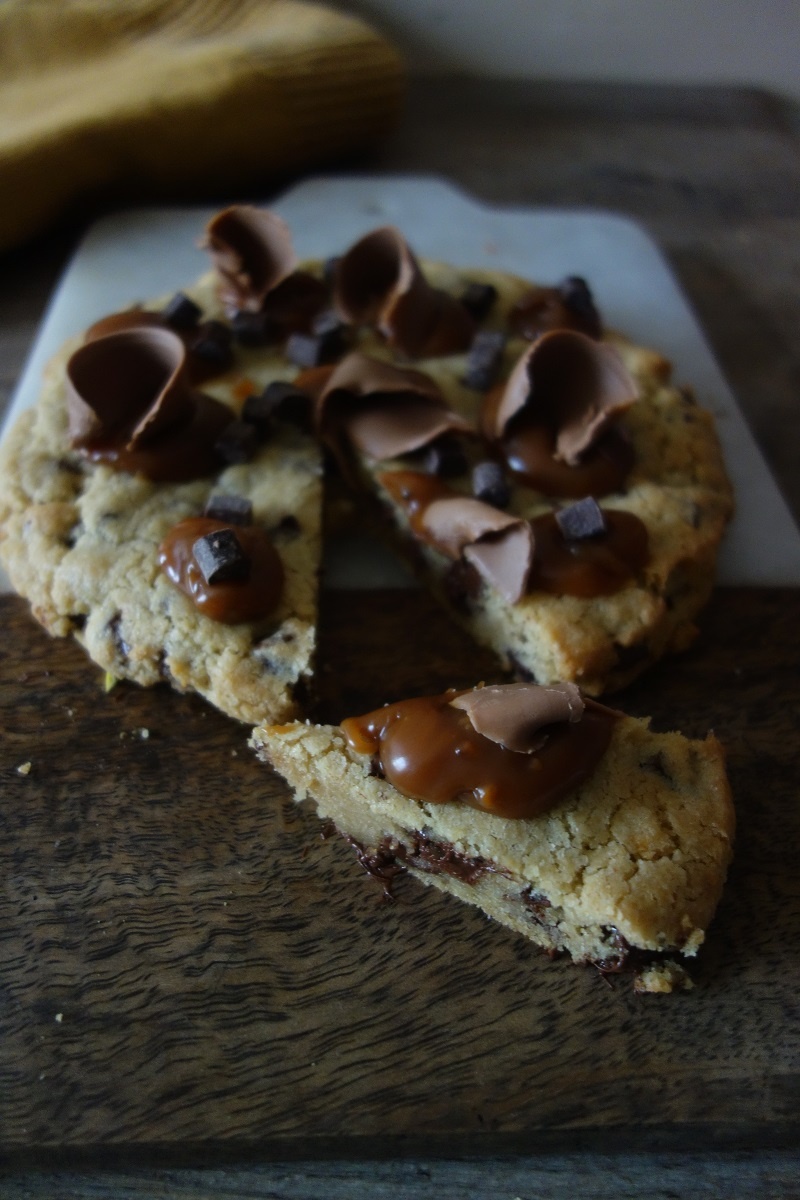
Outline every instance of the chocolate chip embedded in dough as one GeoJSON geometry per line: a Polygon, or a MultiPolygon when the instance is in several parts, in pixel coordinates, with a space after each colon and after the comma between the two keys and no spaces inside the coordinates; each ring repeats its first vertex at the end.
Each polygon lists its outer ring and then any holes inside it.
{"type": "Polygon", "coordinates": [[[201,308],[182,292],[177,292],[162,310],[162,316],[170,327],[176,330],[187,330],[196,327],[202,314],[201,308]]]}
{"type": "Polygon", "coordinates": [[[229,529],[222,529],[205,535],[195,541],[192,547],[193,556],[207,584],[245,580],[249,574],[250,562],[234,531],[229,529]]]}
{"type": "MultiPolygon", "coordinates": [[[[285,381],[274,381],[267,386],[259,399],[273,419],[296,425],[302,429],[310,429],[312,408],[312,402],[308,393],[285,381]]],[[[247,420],[247,402],[243,415],[247,420]]]]}
{"type": "Polygon", "coordinates": [[[222,370],[226,370],[232,363],[233,355],[231,346],[232,336],[232,330],[220,321],[210,320],[201,324],[197,328],[197,334],[190,344],[191,353],[204,361],[222,370]]]}
{"type": "Polygon", "coordinates": [[[460,301],[475,321],[479,322],[485,319],[495,302],[498,294],[497,290],[493,285],[471,282],[460,297],[460,301]]]}
{"type": "Polygon", "coordinates": [[[332,362],[343,355],[347,347],[344,324],[333,313],[325,312],[318,315],[315,319],[310,333],[295,333],[290,336],[286,345],[286,354],[290,361],[302,368],[313,367],[332,362]]]}
{"type": "Polygon", "coordinates": [[[225,494],[217,494],[211,496],[206,503],[204,510],[204,515],[228,524],[233,524],[245,526],[253,523],[253,508],[252,501],[245,497],[225,494]]]}
{"type": "Polygon", "coordinates": [[[263,312],[251,312],[242,310],[235,313],[231,320],[231,326],[234,339],[241,345],[247,347],[258,347],[273,343],[279,340],[280,330],[275,321],[267,314],[263,312]]]}
{"type": "Polygon", "coordinates": [[[571,505],[556,511],[554,515],[561,531],[567,541],[577,541],[601,536],[607,533],[607,524],[602,510],[593,497],[586,497],[571,505]]]}
{"type": "Polygon", "coordinates": [[[485,392],[494,384],[500,372],[506,341],[505,334],[499,331],[483,330],[477,333],[470,348],[467,364],[467,369],[463,384],[473,390],[485,392]]]}
{"type": "Polygon", "coordinates": [[[271,431],[274,412],[274,404],[267,395],[266,391],[248,396],[245,401],[241,411],[241,420],[254,427],[260,440],[266,439],[271,431]]]}
{"type": "Polygon", "coordinates": [[[457,438],[445,434],[439,436],[421,452],[420,464],[426,472],[444,478],[452,478],[463,474],[467,471],[468,465],[467,457],[461,444],[457,438]]]}
{"type": "Polygon", "coordinates": [[[252,424],[242,420],[237,420],[229,423],[215,443],[215,451],[224,462],[230,464],[240,464],[250,461],[255,454],[258,444],[258,437],[256,429],[252,424]]]}
{"type": "Polygon", "coordinates": [[[502,467],[497,463],[491,460],[486,460],[475,464],[472,473],[472,488],[474,496],[488,504],[501,509],[506,508],[510,501],[511,489],[502,467]]]}
{"type": "Polygon", "coordinates": [[[292,514],[286,514],[278,521],[276,525],[269,530],[270,535],[273,540],[279,542],[292,541],[300,535],[302,528],[297,518],[292,514]]]}

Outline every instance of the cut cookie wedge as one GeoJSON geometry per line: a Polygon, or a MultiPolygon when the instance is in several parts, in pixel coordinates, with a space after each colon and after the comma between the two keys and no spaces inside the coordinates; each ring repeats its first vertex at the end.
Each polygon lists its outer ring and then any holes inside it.
{"type": "Polygon", "coordinates": [[[596,964],[603,972],[634,968],[639,991],[667,991],[689,983],[680,960],[696,956],[719,900],[732,851],[734,816],[722,749],[713,735],[696,742],[675,733],[653,733],[646,721],[629,718],[583,698],[572,684],[549,689],[521,683],[394,704],[336,727],[297,722],[256,728],[251,742],[259,756],[283,775],[300,800],[314,800],[320,817],[331,820],[357,851],[360,862],[388,888],[401,870],[461,898],[550,952],[567,951],[576,961],[596,964]],[[578,706],[556,695],[561,711],[540,703],[540,694],[573,691],[578,706]]]}
{"type": "MultiPolygon", "coordinates": [[[[0,451],[0,553],[15,589],[30,602],[34,616],[54,636],[74,635],[104,672],[148,686],[165,681],[180,691],[195,691],[240,721],[283,720],[300,711],[311,685],[316,631],[322,480],[321,456],[310,430],[307,398],[280,384],[296,373],[279,343],[269,343],[229,317],[221,298],[218,274],[211,273],[181,294],[103,320],[63,349],[48,365],[39,401],[9,432],[0,451]]],[[[302,324],[327,295],[320,280],[288,280],[293,320],[302,324]]],[[[293,272],[289,253],[281,262],[284,280],[293,272]]]]}
{"type": "Polygon", "coordinates": [[[317,390],[317,426],[351,484],[372,497],[379,526],[456,620],[523,678],[576,681],[590,694],[619,689],[666,652],[684,649],[696,635],[695,618],[711,593],[719,544],[732,511],[732,497],[711,415],[670,382],[670,365],[663,357],[603,328],[584,281],[568,279],[559,287],[541,288],[509,275],[417,262],[396,231],[381,230],[363,239],[340,260],[333,294],[341,315],[359,328],[356,352],[343,359],[317,390]],[[600,525],[587,525],[564,511],[590,500],[600,509],[600,525]],[[471,332],[451,317],[455,301],[471,314],[471,332]]]}

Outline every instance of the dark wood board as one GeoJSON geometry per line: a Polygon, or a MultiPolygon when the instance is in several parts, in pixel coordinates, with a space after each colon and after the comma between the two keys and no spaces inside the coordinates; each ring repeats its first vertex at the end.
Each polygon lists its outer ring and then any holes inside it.
{"type": "MultiPolygon", "coordinates": [[[[722,903],[696,967],[694,991],[665,997],[634,995],[629,981],[549,958],[470,908],[408,879],[389,906],[339,838],[325,838],[310,806],[295,806],[284,785],[247,750],[246,731],[195,698],[119,684],[110,694],[78,646],[46,637],[16,597],[2,597],[2,889],[0,920],[0,1145],[7,1159],[39,1162],[77,1154],[104,1163],[120,1155],[145,1160],[347,1153],[486,1153],[560,1146],[614,1148],[797,1145],[800,1107],[800,872],[798,696],[800,692],[800,591],[729,589],[716,593],[695,649],[655,669],[623,697],[626,710],[699,736],[712,726],[726,744],[739,821],[737,853],[722,903]]],[[[421,591],[323,594],[319,712],[333,719],[400,695],[499,677],[491,659],[450,626],[421,591]]]]}

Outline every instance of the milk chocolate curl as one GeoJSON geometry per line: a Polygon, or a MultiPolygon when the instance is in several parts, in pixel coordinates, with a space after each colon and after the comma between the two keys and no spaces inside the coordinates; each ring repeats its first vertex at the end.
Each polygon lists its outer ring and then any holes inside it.
{"type": "Polygon", "coordinates": [[[426,507],[421,518],[421,529],[434,545],[452,558],[464,557],[509,603],[516,603],[525,592],[533,561],[534,544],[533,533],[528,522],[506,514],[478,500],[463,495],[434,500],[426,507]]]}
{"type": "Polygon", "coordinates": [[[161,329],[142,327],[109,334],[86,343],[71,356],[66,367],[68,427],[72,445],[113,438],[122,440],[127,449],[136,448],[156,438],[165,431],[189,419],[194,409],[194,402],[186,371],[186,352],[181,339],[174,333],[161,329]]]}
{"type": "Polygon", "coordinates": [[[297,260],[293,250],[290,231],[285,222],[273,213],[255,206],[239,205],[226,208],[214,216],[207,226],[203,247],[209,250],[218,276],[220,300],[232,311],[258,312],[262,308],[265,297],[294,272],[297,260]]]}
{"type": "Polygon", "coordinates": [[[363,453],[379,461],[418,450],[446,432],[470,432],[471,428],[466,420],[448,408],[436,383],[426,374],[410,368],[400,368],[359,353],[351,353],[333,371],[317,403],[316,422],[321,437],[336,450],[342,435],[363,453]]]}
{"type": "Polygon", "coordinates": [[[578,687],[571,683],[560,683],[544,687],[529,682],[478,688],[455,697],[450,703],[454,707],[465,711],[476,732],[514,752],[530,754],[542,748],[547,737],[542,731],[552,724],[565,722],[574,723],[581,720],[585,705],[578,687]]]}
{"type": "Polygon", "coordinates": [[[398,229],[387,226],[375,230],[356,243],[337,263],[334,284],[334,300],[338,312],[348,323],[376,325],[394,348],[410,358],[431,357],[458,353],[469,348],[474,331],[474,323],[464,306],[446,293],[431,286],[425,278],[414,255],[398,229]]]}
{"type": "Polygon", "coordinates": [[[593,445],[613,421],[638,398],[637,386],[616,350],[577,332],[557,330],[540,337],[517,363],[509,379],[494,418],[494,435],[500,438],[513,417],[525,410],[534,423],[547,425],[556,432],[555,458],[572,466],[578,463],[582,454],[593,445]]]}

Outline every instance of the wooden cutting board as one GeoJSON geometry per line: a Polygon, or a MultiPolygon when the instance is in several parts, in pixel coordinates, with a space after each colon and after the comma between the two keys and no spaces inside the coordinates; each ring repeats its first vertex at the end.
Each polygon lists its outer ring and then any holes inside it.
{"type": "MultiPolygon", "coordinates": [[[[800,591],[732,588],[718,591],[703,621],[703,637],[687,655],[657,667],[623,698],[628,711],[699,736],[712,726],[726,745],[739,822],[737,851],[724,897],[694,972],[695,990],[670,996],[636,996],[628,980],[549,958],[469,907],[406,879],[389,905],[343,841],[326,834],[309,806],[296,807],[280,779],[253,758],[247,732],[196,698],[122,684],[105,694],[100,674],[74,643],[48,639],[16,597],[2,596],[3,800],[0,1025],[0,1145],[5,1156],[37,1162],[62,1155],[219,1162],[235,1155],[481,1153],[561,1147],[698,1149],[797,1144],[800,1106],[800,804],[799,799],[800,591]]],[[[450,626],[421,591],[323,592],[320,715],[334,720],[395,696],[499,677],[491,659],[450,626]]]]}

